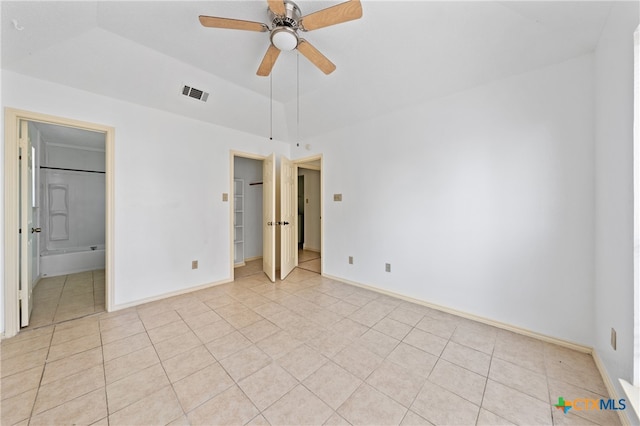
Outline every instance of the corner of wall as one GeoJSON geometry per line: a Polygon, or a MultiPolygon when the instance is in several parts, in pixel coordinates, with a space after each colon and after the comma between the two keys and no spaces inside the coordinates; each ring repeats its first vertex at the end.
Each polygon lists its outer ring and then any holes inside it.
{"type": "Polygon", "coordinates": [[[634,309],[634,296],[634,290],[634,200],[633,139],[634,114],[633,35],[639,20],[639,4],[635,2],[614,2],[595,51],[595,155],[595,222],[594,357],[613,396],[625,396],[618,378],[632,381],[634,365],[634,309]],[[613,349],[610,345],[611,328],[617,331],[617,348],[613,349]]]}

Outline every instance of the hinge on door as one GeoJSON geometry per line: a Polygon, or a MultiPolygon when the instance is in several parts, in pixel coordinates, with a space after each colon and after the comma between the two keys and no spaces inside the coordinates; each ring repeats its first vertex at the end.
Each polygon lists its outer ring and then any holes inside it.
{"type": "Polygon", "coordinates": [[[19,234],[23,233],[22,232],[21,227],[19,230],[19,234]]]}

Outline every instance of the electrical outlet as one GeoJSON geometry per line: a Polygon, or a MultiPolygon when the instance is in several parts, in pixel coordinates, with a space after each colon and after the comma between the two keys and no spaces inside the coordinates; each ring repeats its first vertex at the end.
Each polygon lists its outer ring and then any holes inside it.
{"type": "Polygon", "coordinates": [[[192,269],[198,269],[198,260],[193,260],[192,263],[192,269]]]}
{"type": "Polygon", "coordinates": [[[385,271],[387,272],[391,272],[391,267],[390,263],[386,263],[385,266],[385,271]]]}
{"type": "Polygon", "coordinates": [[[615,329],[613,328],[611,328],[611,345],[614,350],[618,349],[617,348],[617,334],[615,329]]]}
{"type": "Polygon", "coordinates": [[[334,201],[337,202],[341,202],[342,200],[342,194],[334,194],[333,197],[334,201]]]}
{"type": "Polygon", "coordinates": [[[353,264],[353,256],[349,256],[348,259],[349,264],[353,264]]]}

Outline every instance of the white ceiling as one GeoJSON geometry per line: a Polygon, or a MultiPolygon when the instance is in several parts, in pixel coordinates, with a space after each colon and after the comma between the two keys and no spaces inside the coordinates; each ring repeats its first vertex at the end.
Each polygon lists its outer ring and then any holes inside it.
{"type": "Polygon", "coordinates": [[[33,124],[39,132],[42,140],[46,144],[56,145],[61,146],[88,149],[98,151],[105,151],[105,145],[106,139],[104,133],[63,126],[37,122],[33,124]]]}
{"type": "MultiPolygon", "coordinates": [[[[363,19],[310,32],[302,35],[337,65],[337,70],[327,77],[296,52],[281,53],[273,72],[274,138],[292,141],[309,137],[390,111],[575,57],[593,51],[612,5],[612,1],[470,1],[362,1],[363,19]],[[296,60],[299,60],[299,119],[297,112],[296,60]]],[[[60,2],[2,1],[2,67],[16,72],[268,137],[270,78],[256,77],[256,70],[268,46],[268,33],[203,28],[197,19],[200,14],[266,22],[266,1],[82,1],[60,2]],[[207,104],[184,97],[179,92],[184,83],[212,93],[207,104]]],[[[341,1],[297,0],[303,16],[341,1]]]]}

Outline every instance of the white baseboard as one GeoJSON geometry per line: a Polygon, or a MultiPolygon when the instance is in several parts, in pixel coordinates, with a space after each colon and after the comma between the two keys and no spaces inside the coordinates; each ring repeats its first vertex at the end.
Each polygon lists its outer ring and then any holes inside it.
{"type": "MultiPolygon", "coordinates": [[[[600,374],[603,379],[604,383],[610,398],[615,400],[619,400],[619,396],[613,383],[601,359],[596,350],[592,350],[592,353],[591,353],[597,368],[600,374]]],[[[633,424],[630,419],[625,410],[621,410],[617,412],[619,416],[621,423],[625,426],[632,426],[633,424]]],[[[634,409],[631,407],[627,406],[627,409],[634,409]]]]}
{"type": "Polygon", "coordinates": [[[113,304],[109,312],[113,312],[148,303],[171,297],[172,297],[216,286],[233,282],[233,279],[228,278],[223,280],[187,288],[150,297],[122,304],[113,304]]]}
{"type": "Polygon", "coordinates": [[[261,259],[264,257],[261,255],[258,256],[248,257],[244,259],[246,263],[247,262],[261,259]]]}
{"type": "Polygon", "coordinates": [[[324,277],[347,284],[363,288],[410,302],[451,314],[482,323],[519,334],[523,335],[585,353],[591,354],[593,351],[591,347],[586,346],[573,342],[546,335],[520,327],[498,321],[492,319],[471,314],[448,307],[435,304],[398,293],[348,280],[322,273],[324,277]]]}

